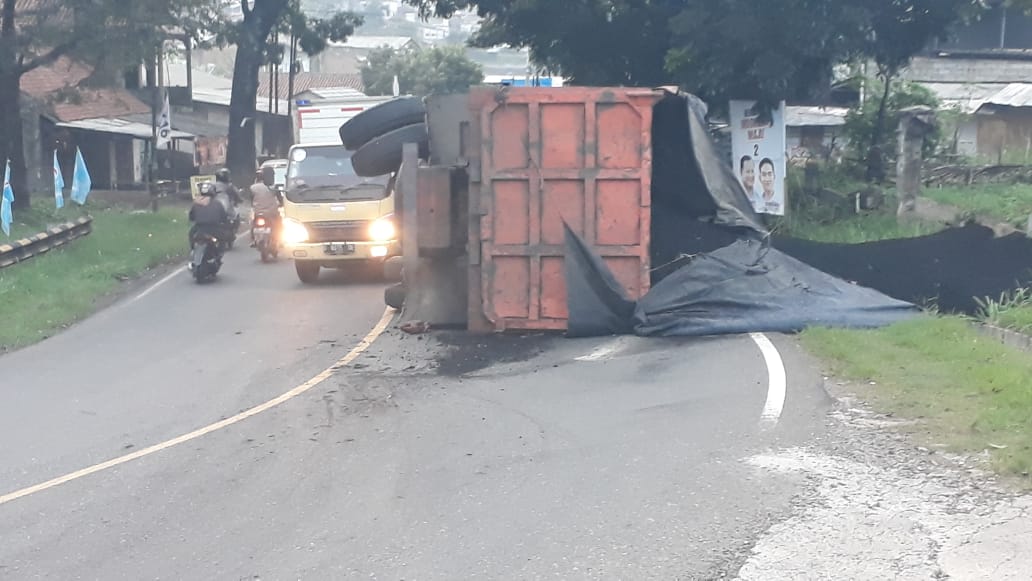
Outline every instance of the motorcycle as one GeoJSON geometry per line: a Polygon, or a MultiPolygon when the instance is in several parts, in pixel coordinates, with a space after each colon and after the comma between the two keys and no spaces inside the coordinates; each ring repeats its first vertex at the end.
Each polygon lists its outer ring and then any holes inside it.
{"type": "Polygon", "coordinates": [[[260,252],[262,262],[267,262],[274,260],[278,257],[278,242],[274,240],[272,224],[264,214],[257,214],[252,221],[252,228],[254,244],[255,248],[260,252]]]}
{"type": "Polygon", "coordinates": [[[222,244],[217,237],[209,233],[197,232],[192,237],[192,247],[189,267],[197,283],[203,283],[214,279],[221,267],[223,250],[222,244]]]}

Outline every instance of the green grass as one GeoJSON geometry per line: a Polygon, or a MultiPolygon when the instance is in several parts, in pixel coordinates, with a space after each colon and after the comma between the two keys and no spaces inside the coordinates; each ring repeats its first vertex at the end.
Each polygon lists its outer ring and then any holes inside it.
{"type": "MultiPolygon", "coordinates": [[[[89,235],[48,253],[0,270],[0,303],[3,315],[0,319],[0,352],[34,343],[88,315],[96,308],[97,300],[115,289],[119,282],[138,276],[148,269],[182,254],[185,250],[188,225],[183,208],[167,207],[156,213],[134,213],[116,208],[92,209],[94,231],[89,235]]],[[[21,236],[35,234],[47,223],[57,223],[82,214],[79,208],[67,208],[59,213],[40,208],[16,212],[17,234],[21,236]]]]}
{"type": "Polygon", "coordinates": [[[849,380],[875,383],[870,389],[871,403],[877,409],[901,417],[921,420],[915,429],[933,443],[941,443],[954,451],[976,453],[988,450],[994,467],[1002,474],[1019,478],[1025,486],[1032,486],[1032,373],[1032,357],[983,336],[963,318],[925,316],[877,330],[810,329],[801,334],[802,343],[810,350],[830,362],[836,375],[849,380]]]}
{"type": "Polygon", "coordinates": [[[775,230],[777,234],[821,242],[840,243],[860,243],[879,240],[916,237],[931,234],[939,230],[938,226],[922,222],[899,223],[893,213],[882,212],[863,215],[852,216],[828,223],[810,219],[805,215],[790,215],[778,221],[775,230]]]}
{"type": "Polygon", "coordinates": [[[981,185],[933,188],[927,188],[921,191],[923,196],[945,204],[951,205],[978,216],[982,216],[1010,224],[1022,229],[1026,226],[1029,215],[1032,211],[1032,184],[986,184],[981,185]]]}
{"type": "Polygon", "coordinates": [[[987,297],[983,299],[978,299],[979,309],[977,315],[978,319],[990,324],[1024,333],[1032,333],[1032,288],[1022,288],[1011,292],[1007,292],[995,299],[987,297]]]}

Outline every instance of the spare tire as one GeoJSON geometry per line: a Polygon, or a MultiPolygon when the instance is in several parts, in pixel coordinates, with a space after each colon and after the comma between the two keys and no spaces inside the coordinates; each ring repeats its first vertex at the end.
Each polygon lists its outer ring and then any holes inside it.
{"type": "Polygon", "coordinates": [[[425,121],[426,111],[421,99],[414,97],[400,97],[379,104],[361,112],[343,124],[339,129],[339,135],[345,148],[351,151],[357,150],[375,138],[400,128],[425,121]]]}
{"type": "Polygon", "coordinates": [[[399,283],[388,287],[384,291],[384,301],[387,306],[397,310],[403,309],[407,293],[407,291],[404,285],[399,283]]]}
{"type": "Polygon", "coordinates": [[[361,177],[374,177],[386,175],[396,171],[400,168],[402,161],[402,152],[404,143],[416,143],[419,147],[419,155],[421,159],[427,158],[429,146],[426,123],[417,123],[395,130],[376,138],[359,148],[351,157],[353,167],[357,175],[361,177]]]}

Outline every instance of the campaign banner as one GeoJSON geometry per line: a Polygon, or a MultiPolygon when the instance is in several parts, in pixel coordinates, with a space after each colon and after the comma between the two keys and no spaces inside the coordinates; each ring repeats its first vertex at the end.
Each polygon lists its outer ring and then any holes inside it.
{"type": "Polygon", "coordinates": [[[756,212],[781,216],[785,214],[786,200],[785,184],[787,144],[783,102],[766,117],[761,115],[755,101],[732,100],[730,104],[730,122],[734,171],[742,184],[756,212]]]}

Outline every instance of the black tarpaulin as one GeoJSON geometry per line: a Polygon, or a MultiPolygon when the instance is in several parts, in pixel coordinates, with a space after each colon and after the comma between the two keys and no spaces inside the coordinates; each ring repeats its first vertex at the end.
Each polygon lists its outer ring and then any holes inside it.
{"type": "Polygon", "coordinates": [[[671,212],[697,218],[707,218],[715,224],[733,229],[750,230],[765,236],[767,229],[753,208],[748,196],[727,160],[721,154],[707,131],[706,105],[692,94],[680,93],[666,95],[654,106],[652,127],[653,167],[651,190],[654,213],[671,212]]]}
{"type": "Polygon", "coordinates": [[[566,229],[567,252],[565,264],[569,304],[568,336],[575,337],[633,333],[644,336],[694,336],[758,332],[796,332],[811,326],[864,328],[883,326],[909,318],[920,312],[916,306],[889,297],[874,290],[852,284],[815,269],[757,241],[740,240],[713,252],[699,255],[661,281],[636,303],[629,301],[605,265],[575,233],[566,229]]]}

